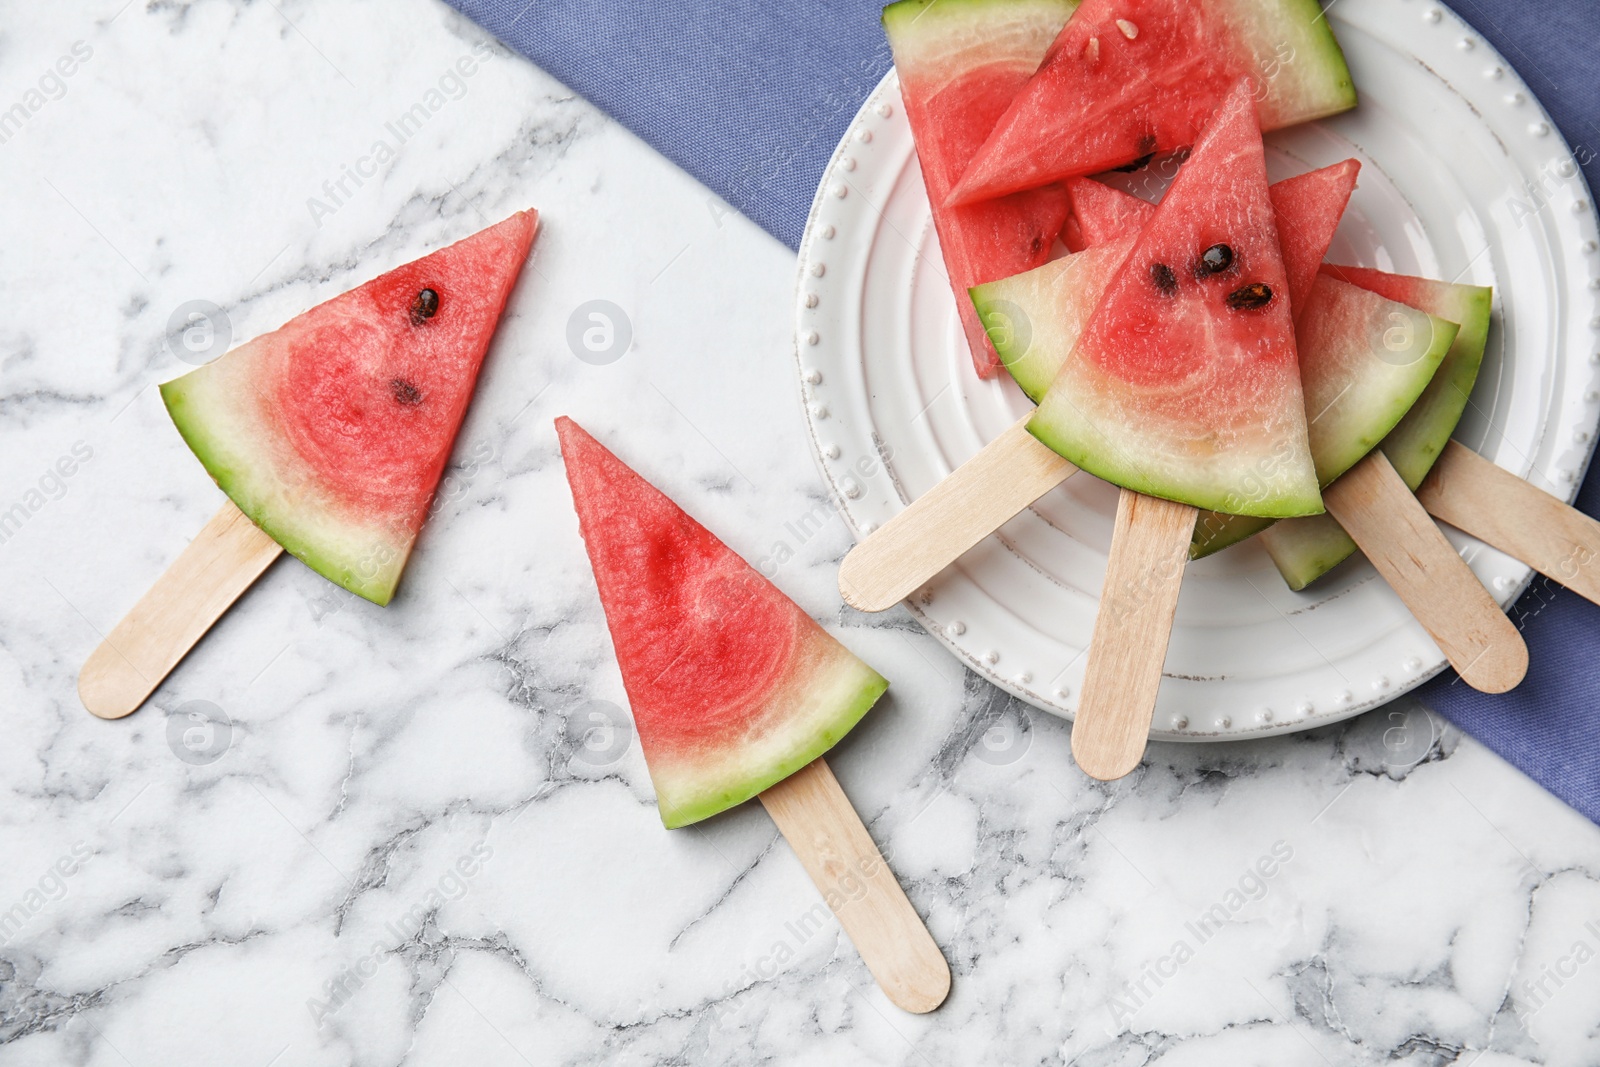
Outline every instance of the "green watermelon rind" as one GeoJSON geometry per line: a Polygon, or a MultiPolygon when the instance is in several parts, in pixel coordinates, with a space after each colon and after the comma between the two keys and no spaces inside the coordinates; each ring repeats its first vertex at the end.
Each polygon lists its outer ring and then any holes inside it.
{"type": "Polygon", "coordinates": [[[1132,247],[1132,236],[1073,253],[1016,276],[971,287],[970,297],[1006,370],[1030,399],[1037,404],[1072,351],[1111,274],[1132,247]],[[1083,269],[1099,284],[1067,286],[1066,276],[1083,269]],[[1051,314],[1026,316],[1026,322],[1017,322],[1017,313],[1029,306],[1051,308],[1051,314]]]}
{"type": "MultiPolygon", "coordinates": [[[[1485,353],[1493,303],[1493,288],[1454,284],[1443,299],[1418,309],[1459,324],[1459,330],[1449,353],[1422,396],[1379,446],[1410,489],[1416,491],[1445,447],[1465,411],[1485,353]]],[[[1263,544],[1290,589],[1299,592],[1358,551],[1355,542],[1331,516],[1322,515],[1288,520],[1263,533],[1263,544]]]]}
{"type": "Polygon", "coordinates": [[[1327,117],[1356,108],[1358,97],[1346,58],[1319,0],[1275,0],[1274,4],[1264,5],[1258,0],[1211,0],[1219,8],[1231,9],[1234,35],[1254,52],[1255,76],[1268,85],[1270,92],[1258,92],[1263,132],[1327,117]],[[1247,25],[1249,13],[1263,14],[1268,7],[1273,9],[1269,26],[1256,30],[1247,25]]]}
{"type": "Polygon", "coordinates": [[[1027,22],[1025,9],[1034,8],[1040,25],[1049,26],[1052,33],[1065,23],[1078,6],[1079,0],[899,0],[883,8],[880,21],[893,43],[897,66],[903,77],[935,67],[946,52],[953,58],[977,48],[1005,53],[1004,42],[995,40],[995,25],[1014,27],[1027,22]],[[949,45],[963,21],[968,24],[972,34],[953,50],[949,45]]]}
{"type": "Polygon", "coordinates": [[[1028,422],[1028,431],[1063,458],[1091,474],[1127,490],[1191,505],[1199,509],[1281,518],[1321,514],[1325,509],[1313,478],[1294,478],[1294,471],[1310,465],[1309,448],[1300,440],[1302,460],[1278,465],[1288,474],[1276,477],[1241,506],[1237,490],[1255,468],[1248,462],[1234,471],[1217,473],[1203,480],[1186,471],[1171,479],[1148,474],[1152,466],[1129,458],[1121,443],[1123,425],[1117,427],[1116,440],[1097,429],[1075,409],[1067,414],[1052,408],[1048,396],[1028,422]]]}
{"type": "MultiPolygon", "coordinates": [[[[1396,383],[1397,374],[1389,375],[1383,390],[1386,403],[1380,407],[1357,400],[1353,405],[1342,407],[1333,415],[1345,416],[1326,426],[1317,426],[1317,418],[1312,420],[1314,457],[1317,462],[1320,484],[1324,489],[1363,458],[1401,422],[1431,386],[1459,331],[1456,324],[1429,314],[1429,347],[1401,369],[1406,380],[1396,383]]],[[[1266,530],[1274,521],[1251,516],[1231,516],[1216,511],[1200,514],[1190,549],[1190,559],[1204,558],[1266,530]]],[[[1332,519],[1326,516],[1306,516],[1310,520],[1332,519]]]]}
{"type": "MultiPolygon", "coordinates": [[[[178,431],[218,486],[251,521],[314,571],[355,594],[383,607],[391,600],[415,537],[410,533],[400,536],[368,526],[339,521],[323,509],[298,506],[286,500],[281,472],[271,464],[262,465],[259,451],[241,446],[265,436],[233,402],[238,397],[222,384],[213,382],[222,368],[216,363],[160,385],[161,396],[178,431]]],[[[245,353],[235,349],[235,359],[245,353]]]]}
{"type": "Polygon", "coordinates": [[[775,710],[789,720],[784,729],[763,735],[760,746],[735,746],[730,756],[716,765],[692,758],[669,760],[658,758],[648,764],[664,827],[674,829],[699,822],[745,802],[829,752],[866,714],[889,687],[886,678],[830,638],[838,653],[803,676],[781,687],[771,700],[784,706],[775,710]],[[793,704],[800,695],[817,710],[810,714],[795,711],[793,704]]]}
{"type": "Polygon", "coordinates": [[[1357,545],[1331,515],[1311,516],[1307,521],[1289,520],[1295,524],[1282,523],[1262,533],[1262,544],[1291,591],[1300,591],[1357,552],[1357,545]]]}
{"type": "Polygon", "coordinates": [[[1432,469],[1464,413],[1477,378],[1485,351],[1492,313],[1493,289],[1488,287],[1458,285],[1450,295],[1456,299],[1451,306],[1419,309],[1459,323],[1458,339],[1429,389],[1424,392],[1410,412],[1385,439],[1381,447],[1408,486],[1415,492],[1432,469]]]}
{"type": "MultiPolygon", "coordinates": [[[[1283,520],[1253,516],[1232,515],[1221,512],[1206,510],[1198,515],[1189,550],[1189,559],[1196,560],[1212,555],[1224,549],[1247,540],[1283,520]]],[[[1321,518],[1324,516],[1309,516],[1308,518],[1321,518]]]]}
{"type": "MultiPolygon", "coordinates": [[[[1289,127],[1349,111],[1358,105],[1358,97],[1347,60],[1319,0],[1206,0],[1227,38],[1225,45],[1243,68],[1233,72],[1249,80],[1258,104],[1262,132],[1289,127]]],[[[1008,110],[948,198],[953,205],[975,202],[1089,173],[1067,167],[1036,169],[1025,176],[997,176],[997,158],[1032,158],[1038,147],[1008,133],[1008,127],[1024,121],[1012,118],[1015,107],[1027,106],[1019,97],[1019,104],[1008,110]]],[[[1157,147],[1160,152],[1183,147],[1174,143],[1157,147]]],[[[1049,105],[1035,104],[1035,113],[1049,105]]]]}
{"type": "MultiPolygon", "coordinates": [[[[1346,416],[1341,421],[1344,431],[1331,434],[1340,444],[1313,450],[1318,462],[1320,483],[1325,488],[1377,447],[1423,396],[1458,334],[1458,325],[1429,314],[1430,344],[1426,351],[1404,369],[1411,372],[1398,388],[1387,394],[1385,404],[1381,407],[1358,402],[1346,410],[1343,405],[1337,414],[1346,416]]],[[[1315,432],[1319,440],[1326,436],[1319,426],[1315,432]]]]}

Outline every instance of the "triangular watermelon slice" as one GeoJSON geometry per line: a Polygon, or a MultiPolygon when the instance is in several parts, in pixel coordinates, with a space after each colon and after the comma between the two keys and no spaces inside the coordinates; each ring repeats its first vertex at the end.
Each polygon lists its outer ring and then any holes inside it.
{"type": "MultiPolygon", "coordinates": [[[[1354,159],[1274,183],[1270,189],[1298,320],[1315,284],[1329,291],[1309,329],[1296,334],[1309,413],[1320,406],[1311,394],[1341,398],[1340,411],[1312,424],[1312,451],[1320,471],[1342,471],[1370,450],[1370,441],[1397,412],[1405,412],[1381,443],[1386,455],[1413,491],[1421,484],[1465,409],[1485,348],[1492,298],[1491,289],[1396,275],[1370,269],[1320,264],[1352,192],[1360,163],[1354,159]],[[1389,347],[1377,362],[1355,358],[1374,334],[1387,334],[1396,322],[1409,332],[1398,347],[1389,347]],[[1318,272],[1374,294],[1361,299],[1319,281],[1318,272]],[[1429,366],[1436,365],[1421,394],[1405,406],[1429,366]],[[1422,312],[1425,318],[1405,313],[1407,308],[1422,312]]],[[[1292,588],[1301,589],[1358,550],[1354,542],[1330,515],[1295,518],[1279,524],[1262,542],[1292,588]]],[[[1148,202],[1087,178],[1066,183],[1083,231],[1109,243],[1138,230],[1155,210],[1148,202]]],[[[1273,526],[1272,520],[1207,512],[1199,517],[1190,555],[1200,559],[1273,526]]],[[[1032,350],[1015,362],[1034,380],[1045,354],[1032,350]]],[[[1008,298],[1006,288],[1022,278],[985,287],[991,300],[1008,298]]]]}
{"type": "Polygon", "coordinates": [[[1268,189],[1277,222],[1286,275],[1289,281],[1291,306],[1297,319],[1305,306],[1318,276],[1318,272],[1354,190],[1361,163],[1355,159],[1348,160],[1273,183],[1268,189]]]}
{"type": "MultiPolygon", "coordinates": [[[[1484,355],[1492,310],[1493,289],[1392,274],[1368,268],[1323,266],[1327,278],[1351,283],[1439,319],[1460,324],[1454,340],[1427,389],[1378,446],[1413,492],[1429,473],[1464,413],[1484,355]]],[[[1330,515],[1285,520],[1263,534],[1263,544],[1290,588],[1299,591],[1356,552],[1358,546],[1330,515]]]]}
{"type": "Polygon", "coordinates": [[[1015,274],[1045,262],[1068,211],[1064,190],[1053,186],[959,208],[947,208],[944,201],[1001,113],[1036,70],[1048,47],[1072,13],[1077,0],[902,0],[883,9],[882,19],[894,56],[907,118],[911,127],[944,261],[975,368],[982,379],[995,376],[1001,366],[965,293],[971,285],[1015,274]]]}
{"type": "MultiPolygon", "coordinates": [[[[1268,192],[1273,206],[1289,289],[1290,305],[1297,317],[1308,296],[1355,187],[1360,167],[1359,160],[1349,159],[1270,184],[1268,192]]],[[[1154,214],[1155,204],[1092,179],[1074,178],[1066,183],[1084,249],[1138,233],[1154,214]]]]}
{"type": "MultiPolygon", "coordinates": [[[[1428,380],[1444,341],[1444,334],[1430,334],[1435,346],[1419,345],[1420,361],[1402,365],[1400,354],[1386,352],[1386,360],[1364,360],[1360,356],[1371,351],[1366,327],[1348,297],[1339,303],[1337,321],[1302,323],[1302,314],[1316,282],[1320,266],[1355,187],[1360,161],[1351,159],[1276,182],[1269,187],[1289,289],[1291,309],[1298,326],[1309,326],[1314,342],[1296,330],[1303,387],[1306,396],[1312,454],[1320,472],[1339,464],[1353,448],[1364,456],[1376,434],[1386,431],[1428,380]],[[1324,411],[1328,396],[1349,400],[1357,396],[1387,399],[1366,412],[1341,403],[1337,417],[1324,411]]],[[[1106,242],[1137,232],[1154,213],[1154,204],[1090,179],[1074,178],[1066,183],[1082,233],[1106,242]]],[[[1190,557],[1199,559],[1252,537],[1276,520],[1206,510],[1197,519],[1190,557]]],[[[1373,297],[1365,310],[1369,321],[1398,311],[1373,297]]],[[[1325,312],[1334,312],[1334,302],[1328,302],[1325,312]]]]}
{"type": "Polygon", "coordinates": [[[422,523],[472,394],[479,367],[537,231],[537,213],[527,210],[446,248],[390,271],[317,307],[160,388],[178,430],[218,484],[252,521],[318,573],[381,606],[390,600],[422,523]]]}
{"type": "Polygon", "coordinates": [[[1319,513],[1323,510],[1310,450],[1284,269],[1266,178],[1264,153],[1251,88],[1241,81],[1205,132],[1107,288],[1103,299],[1028,425],[1030,432],[1073,464],[1125,488],[1213,510],[1273,517],[1319,513]]]}
{"type": "Polygon", "coordinates": [[[1154,213],[1155,204],[1089,178],[1074,177],[1064,183],[1072,209],[1072,217],[1062,239],[1070,252],[1077,252],[1113,241],[1118,237],[1137,233],[1154,213]],[[1070,231],[1071,240],[1065,235],[1070,231]]]}
{"type": "MultiPolygon", "coordinates": [[[[1410,309],[1379,295],[1318,279],[1319,260],[1330,243],[1353,188],[1359,163],[1349,160],[1270,185],[1291,292],[1301,294],[1292,307],[1297,319],[1296,343],[1307,410],[1312,457],[1324,486],[1364,455],[1430,385],[1457,329],[1449,322],[1413,314],[1410,309]],[[1412,330],[1397,341],[1375,352],[1375,342],[1390,334],[1397,315],[1412,330]]],[[[1042,395],[1098,303],[1107,280],[1132,246],[1133,237],[1155,212],[1154,204],[1086,178],[1066,183],[1085,232],[1107,242],[1019,276],[975,288],[971,294],[985,322],[995,324],[996,342],[1009,370],[1030,397],[1042,395]],[[1032,328],[1014,328],[1023,320],[1032,328]]],[[[1191,555],[1200,559],[1266,529],[1275,520],[1207,511],[1198,516],[1191,555]]],[[[1323,521],[1316,515],[1293,523],[1323,521]]]]}
{"type": "Polygon", "coordinates": [[[1135,244],[1136,232],[1067,255],[1022,274],[973,287],[969,297],[1008,372],[1030,399],[1038,404],[1072,352],[1117,271],[1135,244]]]}
{"type": "Polygon", "coordinates": [[[1356,96],[1344,57],[1316,0],[1086,0],[1053,43],[1041,69],[1005,110],[952,194],[951,203],[969,203],[1144,161],[1152,155],[1190,145],[1241,77],[1258,93],[1261,129],[1269,130],[1341,112],[1355,106],[1356,96]]]}
{"type": "Polygon", "coordinates": [[[663,820],[668,829],[690,824],[742,803],[823,755],[858,722],[887,688],[887,681],[827,633],[796,604],[734,552],[570,419],[562,416],[555,423],[583,536],[663,820]]]}

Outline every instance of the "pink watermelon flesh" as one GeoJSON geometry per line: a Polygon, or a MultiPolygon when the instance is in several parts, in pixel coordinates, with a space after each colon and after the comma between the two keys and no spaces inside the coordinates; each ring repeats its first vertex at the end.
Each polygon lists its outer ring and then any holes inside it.
{"type": "MultiPolygon", "coordinates": [[[[1328,268],[1320,266],[1354,187],[1360,163],[1353,159],[1275,183],[1268,189],[1273,202],[1297,322],[1307,306],[1320,271],[1329,271],[1389,300],[1409,295],[1411,306],[1430,310],[1435,303],[1418,285],[1439,285],[1355,268],[1328,268]]],[[[1349,339],[1367,333],[1366,317],[1387,312],[1366,300],[1338,299],[1338,290],[1331,289],[1315,322],[1299,322],[1313,333],[1310,341],[1297,330],[1297,344],[1303,362],[1309,355],[1332,358],[1348,353],[1349,339]]],[[[1154,210],[1147,202],[1086,178],[1067,182],[1083,227],[1113,239],[1139,227],[1154,210]]],[[[1313,433],[1313,450],[1324,485],[1330,468],[1345,469],[1372,444],[1364,430],[1349,432],[1350,420],[1329,412],[1314,426],[1325,434],[1320,443],[1313,433]]],[[[1204,511],[1198,518],[1190,555],[1199,559],[1265,530],[1272,520],[1204,511]]],[[[1448,325],[1439,323],[1433,345],[1419,345],[1417,372],[1435,363],[1442,349],[1450,347],[1448,325]]],[[[1303,384],[1324,376],[1339,380],[1340,392],[1357,376],[1321,365],[1310,371],[1302,364],[1303,384]]],[[[1428,397],[1439,394],[1450,375],[1447,361],[1417,401],[1414,410],[1428,408],[1428,397]]],[[[1294,520],[1286,530],[1336,524],[1324,515],[1294,520]]],[[[1274,536],[1273,546],[1288,545],[1279,554],[1292,555],[1297,541],[1293,532],[1274,536]]],[[[1365,374],[1374,401],[1385,399],[1380,377],[1365,374]]],[[[1394,394],[1403,411],[1413,383],[1406,383],[1394,394]]],[[[1369,414],[1381,425],[1388,417],[1375,410],[1369,414]]],[[[1314,409],[1323,404],[1307,396],[1314,409]]]]}
{"type": "Polygon", "coordinates": [[[1241,77],[1259,94],[1262,129],[1273,129],[1347,110],[1355,105],[1355,92],[1342,54],[1317,0],[1085,0],[1052,45],[1041,68],[1003,112],[951,195],[951,203],[969,203],[1148,160],[1151,155],[1189,145],[1241,77]]]}
{"type": "Polygon", "coordinates": [[[745,801],[822,755],[856,724],[888,686],[886,681],[825,631],[767,579],[569,418],[561,417],[555,423],[578,519],[664,824],[670,829],[696,822],[745,801]]]}
{"type": "Polygon", "coordinates": [[[1078,219],[1070,213],[1064,223],[1059,236],[1066,249],[1070,252],[1082,251],[1089,246],[1089,242],[1084,239],[1078,219]]]}
{"type": "Polygon", "coordinates": [[[1280,243],[1289,284],[1291,306],[1297,314],[1305,305],[1315,283],[1319,269],[1355,187],[1360,164],[1356,159],[1349,160],[1274,183],[1269,190],[1278,224],[1280,243]]]}
{"type": "Polygon", "coordinates": [[[1271,517],[1319,513],[1323,510],[1310,450],[1284,269],[1266,178],[1264,153],[1250,85],[1241,81],[1220,109],[1110,283],[1104,297],[1029,423],[1030,433],[1078,466],[1125,488],[1214,510],[1271,517]],[[1221,245],[1228,250],[1226,266],[1207,267],[1205,256],[1221,245]]]}
{"type": "MultiPolygon", "coordinates": [[[[1354,188],[1360,163],[1353,158],[1269,185],[1289,289],[1290,305],[1295,314],[1305,304],[1354,188]]],[[[1155,205],[1092,179],[1074,178],[1066,183],[1086,247],[1106,243],[1119,237],[1138,232],[1154,213],[1155,205]]]]}
{"type": "Polygon", "coordinates": [[[164,401],[179,431],[217,483],[252,521],[320,574],[379,605],[391,599],[470,401],[481,362],[536,234],[538,214],[527,210],[446,248],[390,271],[301,315],[280,327],[161,387],[164,401]]]}
{"type": "Polygon", "coordinates": [[[951,189],[1009,102],[1033,74],[1051,41],[1073,11],[1073,0],[904,0],[885,9],[883,16],[947,272],[976,371],[981,378],[994,377],[1001,365],[966,295],[969,286],[1025,271],[1044,262],[1068,212],[1064,190],[1054,186],[956,208],[944,206],[951,189]]]}
{"type": "Polygon", "coordinates": [[[1072,253],[1112,241],[1124,235],[1138,232],[1154,213],[1154,204],[1100,182],[1085,178],[1070,178],[1065,183],[1073,213],[1069,226],[1076,231],[1073,240],[1064,242],[1072,253]]]}

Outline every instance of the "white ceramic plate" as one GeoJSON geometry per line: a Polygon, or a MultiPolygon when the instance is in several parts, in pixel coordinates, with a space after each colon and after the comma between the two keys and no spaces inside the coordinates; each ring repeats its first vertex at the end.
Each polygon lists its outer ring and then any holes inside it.
{"type": "MultiPolygon", "coordinates": [[[[1496,52],[1448,10],[1426,0],[1338,0],[1328,11],[1362,97],[1355,112],[1269,136],[1269,168],[1274,179],[1355,156],[1363,163],[1359,185],[1329,256],[1332,261],[1496,287],[1495,316],[1481,377],[1456,437],[1501,465],[1570,501],[1587,466],[1600,413],[1600,250],[1588,190],[1569,150],[1526,85],[1496,52]]],[[[864,104],[823,176],[799,253],[797,364],[812,443],[835,500],[858,536],[882,524],[1023,414],[1030,404],[1010,380],[979,381],[970,367],[893,71],[864,104]]],[[[1364,558],[1349,561],[1303,594],[1289,591],[1260,547],[1250,542],[1188,567],[1150,735],[1168,740],[1204,740],[1292,731],[1339,720],[1396,697],[1444,668],[1443,654],[1364,558]]],[[[910,602],[913,615],[971,668],[1039,708],[1071,718],[1096,611],[1116,499],[1114,487],[1079,473],[962,558],[910,602]]],[[[1453,530],[1446,530],[1497,599],[1508,605],[1533,577],[1528,567],[1453,530]]]]}

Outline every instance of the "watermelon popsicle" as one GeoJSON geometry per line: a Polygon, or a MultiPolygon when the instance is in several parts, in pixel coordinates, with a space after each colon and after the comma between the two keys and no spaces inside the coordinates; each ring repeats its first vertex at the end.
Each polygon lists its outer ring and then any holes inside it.
{"type": "MultiPolygon", "coordinates": [[[[1446,361],[1422,398],[1379,446],[1408,486],[1417,490],[1442,452],[1466,408],[1486,348],[1492,308],[1492,290],[1486,287],[1430,281],[1361,268],[1326,266],[1322,270],[1331,277],[1370,289],[1410,306],[1460,324],[1460,331],[1446,361]]],[[[1290,588],[1300,591],[1357,550],[1357,546],[1330,515],[1285,522],[1262,536],[1264,545],[1290,588]]]]}
{"type": "Polygon", "coordinates": [[[1028,424],[1029,432],[1071,462],[1123,488],[1073,733],[1073,754],[1086,774],[1109,781],[1136,768],[1145,748],[1189,544],[1200,508],[1273,518],[1322,513],[1288,301],[1289,289],[1267,182],[1258,118],[1249,85],[1241,80],[1205,128],[1165,196],[1106,285],[1104,295],[1028,424]]]}
{"type": "MultiPolygon", "coordinates": [[[[880,611],[899,602],[1000,526],[1078,470],[1027,433],[1025,417],[928,492],[850,550],[840,569],[841,590],[848,603],[862,611],[880,611]]],[[[1008,373],[1036,403],[1059,371],[1138,232],[1155,212],[1155,205],[1091,180],[1075,179],[1066,183],[1081,224],[1077,238],[1091,242],[1078,252],[1028,272],[972,288],[971,303],[989,328],[1008,373]]],[[[1278,182],[1269,188],[1284,247],[1292,308],[1304,301],[1353,187],[1358,164],[1350,160],[1278,182]]],[[[1229,529],[1240,538],[1272,520],[1233,519],[1229,529]]]]}
{"type": "Polygon", "coordinates": [[[162,396],[177,428],[229,500],[88,658],[79,675],[79,694],[87,710],[105,719],[132,713],[220,616],[284,549],[351,592],[381,605],[389,602],[429,506],[472,394],[482,360],[538,230],[538,214],[525,210],[470,237],[374,278],[161,387],[162,396]]]}
{"type": "Polygon", "coordinates": [[[694,824],[759,795],[890,1000],[910,1012],[928,1012],[943,1002],[951,983],[948,966],[822,758],[869,710],[889,684],[756,570],[568,417],[555,422],[582,535],[664,824],[668,829],[694,824]]]}
{"type": "MultiPolygon", "coordinates": [[[[1298,239],[1303,225],[1331,236],[1330,197],[1317,195],[1316,172],[1271,186],[1298,322],[1297,343],[1319,479],[1337,511],[1350,491],[1338,478],[1361,460],[1350,484],[1380,485],[1390,495],[1393,517],[1366,531],[1368,549],[1389,581],[1469,683],[1492,692],[1515,685],[1527,668],[1524,644],[1463,563],[1452,558],[1443,539],[1422,518],[1422,508],[1395,492],[1393,480],[1375,468],[1391,465],[1407,487],[1416,489],[1444,448],[1467,402],[1486,343],[1491,293],[1485,288],[1408,278],[1369,269],[1319,265],[1327,239],[1314,246],[1298,239]],[[1431,559],[1428,576],[1416,575],[1410,559],[1420,553],[1431,559]]],[[[1458,445],[1439,480],[1449,477],[1453,493],[1419,493],[1419,502],[1437,517],[1483,531],[1484,539],[1552,576],[1600,593],[1600,584],[1572,564],[1600,548],[1600,525],[1522,481],[1499,476],[1458,445]],[[1503,522],[1504,504],[1514,494],[1522,500],[1515,512],[1547,515],[1551,521],[1536,535],[1527,524],[1503,522]],[[1476,507],[1469,486],[1498,486],[1483,492],[1476,507]]],[[[1357,545],[1330,513],[1282,521],[1205,513],[1197,524],[1190,558],[1199,558],[1260,532],[1267,551],[1291,588],[1299,590],[1356,550],[1357,545]]],[[[1093,181],[1069,183],[1084,232],[1113,240],[1154,211],[1148,204],[1106,187],[1079,196],[1093,181]]]]}
{"type": "MultiPolygon", "coordinates": [[[[1350,161],[1270,186],[1297,322],[1297,343],[1312,429],[1312,451],[1323,483],[1349,467],[1392,425],[1381,447],[1407,485],[1415,488],[1444,447],[1465,405],[1483,350],[1489,317],[1488,289],[1407,278],[1362,268],[1320,267],[1322,273],[1370,291],[1360,298],[1317,277],[1319,263],[1350,190],[1355,164],[1350,161]],[[1425,372],[1449,345],[1431,381],[1425,372]],[[1457,319],[1462,324],[1453,344],[1448,334],[1457,319]]],[[[855,606],[871,611],[896,602],[1077,468],[1036,456],[1013,428],[854,549],[840,570],[855,606]],[[975,507],[955,523],[945,511],[973,497],[964,484],[993,508],[975,507]],[[992,487],[998,483],[1011,497],[1002,501],[992,487]],[[909,548],[895,538],[915,538],[909,548]]],[[[972,291],[983,318],[998,323],[999,352],[1014,379],[1034,399],[1041,395],[1070,350],[1133,235],[1155,211],[1154,205],[1094,181],[1076,178],[1067,182],[1082,236],[1092,243],[1083,253],[972,291]],[[1011,329],[1017,315],[1028,321],[1030,330],[1011,329]]],[[[1600,558],[1600,526],[1524,481],[1500,478],[1458,445],[1445,451],[1436,482],[1449,478],[1450,494],[1418,494],[1432,515],[1460,526],[1585,595],[1600,594],[1600,582],[1577,562],[1600,558]],[[1548,516],[1536,532],[1530,524],[1496,521],[1513,492],[1526,498],[1514,512],[1548,516]]],[[[1329,514],[1274,521],[1206,512],[1197,523],[1189,557],[1197,559],[1270,527],[1263,542],[1291,587],[1299,589],[1357,549],[1355,543],[1329,514]]],[[[1482,637],[1456,643],[1453,633],[1506,630],[1497,609],[1475,588],[1465,568],[1447,559],[1408,501],[1396,502],[1431,545],[1441,576],[1407,594],[1412,610],[1456,651],[1455,663],[1468,666],[1468,679],[1491,688],[1510,684],[1520,675],[1518,643],[1507,640],[1511,670],[1486,676],[1473,669],[1482,637]],[[1459,587],[1460,596],[1430,596],[1435,585],[1459,587]]]]}

